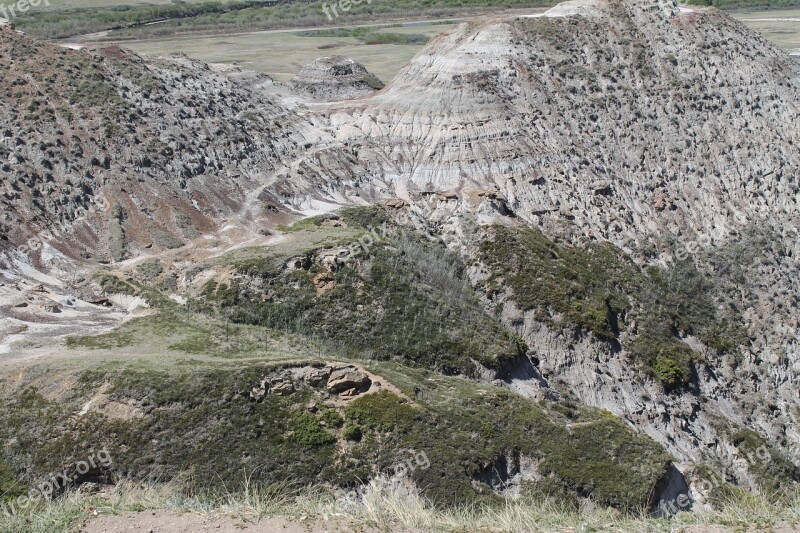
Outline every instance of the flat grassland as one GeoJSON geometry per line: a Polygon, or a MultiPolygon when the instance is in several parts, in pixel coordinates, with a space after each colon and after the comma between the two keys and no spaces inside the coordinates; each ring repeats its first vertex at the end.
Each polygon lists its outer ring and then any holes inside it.
{"type": "MultiPolygon", "coordinates": [[[[99,8],[125,6],[141,6],[162,5],[175,4],[175,0],[47,0],[50,5],[46,6],[43,2],[39,8],[41,10],[47,9],[52,10],[81,8],[99,8]]],[[[182,3],[190,4],[203,2],[208,0],[181,0],[182,3]]],[[[4,3],[11,4],[8,0],[4,3]]]]}
{"type": "Polygon", "coordinates": [[[800,8],[764,11],[760,10],[743,10],[730,13],[733,17],[741,21],[751,28],[760,32],[769,40],[782,48],[791,50],[800,48],[800,8]]]}
{"type": "MultiPolygon", "coordinates": [[[[123,41],[121,45],[141,53],[156,55],[174,52],[182,52],[193,58],[212,63],[234,64],[246,69],[269,74],[279,81],[285,82],[294,76],[302,66],[319,57],[330,55],[342,55],[353,58],[365,65],[367,69],[387,83],[425,44],[367,44],[351,36],[314,36],[313,32],[293,32],[261,32],[233,35],[180,37],[161,40],[123,41]]],[[[375,33],[433,37],[451,28],[450,24],[427,25],[404,27],[376,28],[375,33]]]]}
{"type": "MultiPolygon", "coordinates": [[[[302,66],[319,57],[336,54],[354,58],[385,82],[389,82],[406,63],[423,47],[424,43],[414,42],[407,44],[366,44],[351,36],[334,36],[328,31],[323,30],[318,33],[282,30],[228,35],[198,35],[129,41],[119,41],[121,45],[142,53],[156,55],[179,51],[202,61],[238,65],[246,69],[269,74],[279,81],[286,81],[296,74],[302,66]]],[[[776,11],[738,11],[731,14],[782,48],[789,50],[800,48],[800,8],[776,11]]],[[[373,29],[379,33],[409,35],[423,35],[431,38],[453,28],[452,24],[437,24],[427,23],[399,27],[393,26],[373,29]]]]}

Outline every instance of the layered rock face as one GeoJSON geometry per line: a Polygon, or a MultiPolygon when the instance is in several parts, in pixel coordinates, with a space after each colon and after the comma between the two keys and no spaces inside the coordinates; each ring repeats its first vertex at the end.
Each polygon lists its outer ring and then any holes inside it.
{"type": "Polygon", "coordinates": [[[296,92],[320,101],[332,101],[354,99],[370,95],[384,87],[383,82],[371,73],[361,64],[350,58],[342,56],[332,56],[317,59],[304,67],[290,82],[290,87],[296,92]]]}
{"type": "MultiPolygon", "coordinates": [[[[428,191],[459,191],[471,187],[497,187],[517,216],[555,232],[565,218],[586,237],[608,239],[627,246],[643,246],[649,233],[707,232],[720,225],[739,226],[742,218],[782,216],[795,222],[797,185],[791,177],[800,157],[794,147],[798,141],[798,68],[784,53],[717,10],[683,12],[670,2],[609,1],[566,3],[541,16],[494,21],[477,28],[467,24],[439,38],[409,64],[386,90],[373,98],[331,110],[338,140],[352,146],[360,164],[347,186],[369,177],[370,194],[397,195],[411,201],[428,191]]],[[[340,148],[325,146],[313,156],[332,167],[342,158],[340,148]]]]}

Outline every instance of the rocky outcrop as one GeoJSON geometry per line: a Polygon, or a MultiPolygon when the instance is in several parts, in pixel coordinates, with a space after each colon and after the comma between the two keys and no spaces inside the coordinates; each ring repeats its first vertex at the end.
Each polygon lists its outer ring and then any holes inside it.
{"type": "Polygon", "coordinates": [[[313,387],[316,387],[321,385],[327,383],[332,371],[332,367],[327,366],[319,368],[310,368],[306,370],[303,376],[304,381],[313,387]]]}
{"type": "Polygon", "coordinates": [[[290,376],[284,375],[272,376],[265,377],[255,386],[249,392],[245,392],[244,395],[254,402],[261,402],[265,399],[267,395],[282,396],[288,396],[292,394],[296,391],[294,384],[290,376]]]}
{"type": "Polygon", "coordinates": [[[332,56],[317,59],[304,67],[289,83],[290,87],[296,92],[310,97],[315,100],[322,101],[334,101],[354,99],[368,96],[383,88],[384,84],[361,64],[350,58],[339,56],[332,56]]]}
{"type": "MultiPolygon", "coordinates": [[[[287,369],[262,377],[251,389],[239,392],[240,395],[254,402],[262,402],[268,395],[279,396],[289,396],[302,389],[304,385],[316,389],[322,389],[332,395],[338,395],[346,399],[370,391],[373,383],[369,373],[353,365],[326,364],[318,366],[300,366],[287,369]]],[[[381,390],[380,384],[377,384],[376,391],[381,390]]]]}
{"type": "Polygon", "coordinates": [[[356,395],[369,389],[372,383],[370,377],[364,372],[359,370],[353,366],[345,366],[347,367],[337,369],[332,372],[327,382],[327,390],[333,394],[342,394],[348,396],[356,395]]]}

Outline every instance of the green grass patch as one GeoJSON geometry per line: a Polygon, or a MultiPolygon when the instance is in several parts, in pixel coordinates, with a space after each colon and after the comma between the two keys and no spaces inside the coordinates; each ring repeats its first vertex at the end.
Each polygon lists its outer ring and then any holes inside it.
{"type": "Polygon", "coordinates": [[[110,333],[94,336],[79,336],[67,337],[66,342],[66,346],[71,349],[85,348],[88,349],[107,349],[121,348],[131,346],[134,342],[133,334],[114,331],[110,333]]]}
{"type": "Polygon", "coordinates": [[[283,232],[289,233],[293,232],[308,231],[312,231],[321,226],[321,224],[329,218],[324,215],[304,218],[290,225],[279,225],[278,229],[283,232]]]}

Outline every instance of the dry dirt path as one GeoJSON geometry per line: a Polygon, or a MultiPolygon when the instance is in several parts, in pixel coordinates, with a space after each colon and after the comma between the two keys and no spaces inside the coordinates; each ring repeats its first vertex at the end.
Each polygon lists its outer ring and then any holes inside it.
{"type": "Polygon", "coordinates": [[[102,516],[88,520],[84,526],[80,529],[81,533],[126,533],[130,532],[175,533],[239,533],[243,531],[254,532],[309,533],[375,533],[388,531],[366,526],[352,525],[339,521],[309,520],[279,517],[266,518],[259,521],[245,521],[238,517],[227,515],[205,515],[182,513],[171,511],[157,511],[155,512],[127,513],[115,516],[102,516]]]}

